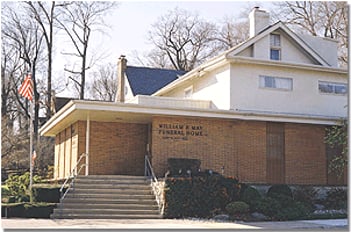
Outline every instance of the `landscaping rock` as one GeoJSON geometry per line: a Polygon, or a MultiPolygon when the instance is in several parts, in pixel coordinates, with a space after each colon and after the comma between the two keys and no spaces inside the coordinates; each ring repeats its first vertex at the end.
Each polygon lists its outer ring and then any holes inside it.
{"type": "Polygon", "coordinates": [[[226,214],[219,214],[221,215],[217,215],[213,217],[213,220],[218,221],[229,221],[230,220],[230,216],[226,214]]]}
{"type": "Polygon", "coordinates": [[[320,204],[314,204],[315,209],[318,210],[324,210],[325,208],[325,206],[320,204]]]}
{"type": "Polygon", "coordinates": [[[268,218],[268,217],[261,213],[255,212],[251,214],[252,220],[263,221],[267,220],[268,218]]]}
{"type": "Polygon", "coordinates": [[[347,214],[347,210],[345,209],[341,209],[339,210],[316,210],[312,213],[315,215],[324,215],[329,214],[333,215],[340,214],[347,214]]]}

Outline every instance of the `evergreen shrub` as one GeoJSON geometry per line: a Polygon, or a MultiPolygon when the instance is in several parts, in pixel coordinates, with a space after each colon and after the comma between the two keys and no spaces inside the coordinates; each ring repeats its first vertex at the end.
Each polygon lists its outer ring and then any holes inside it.
{"type": "Polygon", "coordinates": [[[249,205],[250,205],[250,207],[251,211],[255,211],[255,207],[256,203],[262,199],[262,197],[260,193],[259,193],[257,189],[251,186],[249,186],[245,188],[245,189],[241,194],[240,198],[241,200],[249,205]]]}
{"type": "Polygon", "coordinates": [[[36,185],[34,186],[33,187],[33,201],[36,202],[37,202],[58,203],[60,199],[60,191],[61,186],[57,185],[46,185],[44,186],[36,185]]]}
{"type": "Polygon", "coordinates": [[[269,189],[268,188],[267,197],[270,197],[275,198],[282,195],[291,198],[293,198],[293,194],[292,191],[288,185],[284,184],[275,184],[277,185],[272,185],[269,189]]]}
{"type": "Polygon", "coordinates": [[[218,175],[207,176],[198,176],[183,178],[170,178],[166,180],[165,199],[165,210],[164,214],[165,218],[175,218],[196,217],[207,218],[212,217],[214,213],[222,212],[225,210],[225,206],[230,202],[238,200],[240,187],[238,182],[239,181],[233,178],[228,178],[218,175]]]}
{"type": "Polygon", "coordinates": [[[327,196],[325,200],[324,199],[324,204],[328,209],[332,209],[336,210],[341,209],[346,209],[347,207],[347,190],[342,188],[333,188],[327,192],[327,196]]]}
{"type": "Polygon", "coordinates": [[[236,202],[232,202],[228,204],[227,204],[225,208],[229,215],[234,216],[239,214],[245,214],[249,212],[249,205],[246,203],[242,201],[234,201],[236,202]]]}
{"type": "Polygon", "coordinates": [[[53,212],[54,208],[56,208],[56,204],[54,203],[32,203],[34,204],[26,203],[17,203],[13,204],[2,204],[2,217],[12,218],[16,217],[17,218],[50,218],[50,216],[53,212]]]}

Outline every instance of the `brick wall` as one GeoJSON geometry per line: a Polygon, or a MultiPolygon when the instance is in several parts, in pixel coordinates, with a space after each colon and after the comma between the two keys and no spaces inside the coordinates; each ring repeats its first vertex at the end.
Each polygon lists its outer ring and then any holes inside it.
{"type": "MultiPolygon", "coordinates": [[[[108,175],[118,174],[131,175],[144,175],[144,157],[146,153],[147,135],[147,125],[140,124],[118,123],[96,122],[92,121],[90,125],[90,139],[89,170],[89,174],[93,174],[97,175],[101,174],[108,175]]],[[[79,126],[84,127],[84,136],[85,134],[85,123],[79,126]]],[[[84,138],[84,142],[81,141],[85,148],[85,135],[84,138]]]]}
{"type": "MultiPolygon", "coordinates": [[[[266,183],[267,170],[266,145],[266,122],[246,121],[206,120],[192,118],[160,117],[153,118],[152,137],[152,161],[155,172],[159,176],[163,176],[167,169],[167,158],[188,158],[201,159],[201,169],[211,169],[217,172],[221,173],[221,167],[224,166],[224,175],[238,177],[240,181],[255,183],[266,183]],[[202,127],[203,136],[183,136],[176,127],[185,125],[202,127]],[[166,130],[174,132],[166,135],[166,130]]],[[[303,124],[285,123],[285,178],[287,184],[313,184],[326,185],[327,169],[324,139],[325,131],[325,126],[303,124]]]]}
{"type": "MultiPolygon", "coordinates": [[[[209,119],[174,117],[154,117],[152,122],[151,141],[151,161],[156,175],[163,177],[167,169],[167,158],[186,158],[201,159],[201,170],[210,169],[221,174],[224,167],[224,175],[238,177],[240,181],[255,183],[266,183],[267,170],[266,143],[266,122],[250,121],[209,119]]],[[[148,140],[148,125],[140,124],[96,122],[92,121],[90,127],[90,164],[89,168],[90,174],[113,174],[144,175],[144,157],[148,140]]],[[[323,185],[327,184],[327,170],[326,147],[324,143],[325,127],[316,125],[285,123],[285,180],[287,184],[312,184],[323,185]]],[[[57,135],[55,142],[55,178],[62,177],[74,166],[80,154],[85,152],[85,142],[86,122],[79,121],[57,135]]]]}
{"type": "Polygon", "coordinates": [[[152,164],[157,175],[162,177],[167,170],[167,158],[184,158],[201,159],[201,170],[211,169],[216,172],[221,173],[224,166],[224,175],[237,177],[243,181],[250,181],[260,183],[265,181],[265,123],[259,122],[251,122],[220,120],[205,120],[194,118],[157,117],[153,119],[152,134],[152,164]]]}
{"type": "Polygon", "coordinates": [[[326,149],[324,142],[325,128],[324,126],[301,124],[293,124],[287,123],[285,126],[285,148],[286,180],[286,184],[313,184],[322,185],[326,184],[327,178],[326,149]]]}

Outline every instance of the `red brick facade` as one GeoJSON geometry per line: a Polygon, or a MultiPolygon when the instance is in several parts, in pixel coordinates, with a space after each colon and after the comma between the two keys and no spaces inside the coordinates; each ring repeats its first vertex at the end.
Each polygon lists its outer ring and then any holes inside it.
{"type": "MultiPolygon", "coordinates": [[[[255,183],[269,183],[267,176],[267,167],[275,167],[266,162],[272,162],[267,157],[267,123],[256,121],[228,120],[175,117],[153,117],[152,126],[145,124],[95,122],[93,120],[90,125],[90,143],[89,174],[111,174],[144,175],[144,157],[147,153],[148,142],[152,156],[151,159],[155,174],[162,178],[167,170],[167,158],[184,158],[201,159],[201,170],[209,169],[227,176],[237,177],[240,181],[255,183]]],[[[284,134],[284,171],[285,175],[284,180],[286,184],[299,184],[326,185],[328,177],[326,147],[324,143],[325,127],[318,125],[287,123],[279,123],[283,126],[284,134]]],[[[85,144],[86,122],[79,121],[56,136],[55,159],[55,178],[61,178],[68,174],[70,168],[74,166],[79,154],[85,152],[85,144]]]]}

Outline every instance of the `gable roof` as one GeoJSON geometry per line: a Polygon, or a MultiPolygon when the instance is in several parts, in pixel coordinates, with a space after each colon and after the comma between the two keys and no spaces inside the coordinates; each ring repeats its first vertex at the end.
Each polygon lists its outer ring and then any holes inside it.
{"type": "Polygon", "coordinates": [[[244,50],[259,40],[273,32],[280,29],[281,30],[289,37],[300,47],[303,49],[306,54],[307,54],[314,60],[318,63],[323,66],[327,66],[327,67],[331,66],[329,63],[308,44],[303,40],[296,34],[288,28],[285,24],[280,21],[278,21],[278,22],[274,24],[269,26],[265,29],[263,30],[255,36],[241,43],[230,49],[225,52],[226,56],[226,57],[230,58],[236,55],[240,52],[244,50]]]}
{"type": "Polygon", "coordinates": [[[126,76],[134,96],[139,95],[151,95],[157,91],[175,80],[180,76],[186,73],[185,71],[165,69],[143,67],[127,66],[126,71],[126,76]]]}
{"type": "MultiPolygon", "coordinates": [[[[164,87],[153,94],[155,96],[159,96],[164,94],[179,85],[194,77],[194,76],[198,77],[202,76],[201,73],[219,66],[226,64],[232,60],[242,60],[245,62],[249,61],[252,62],[256,62],[259,60],[251,59],[244,59],[237,55],[264,37],[277,30],[280,30],[290,37],[295,44],[304,50],[304,53],[320,65],[315,65],[293,64],[294,65],[298,65],[299,67],[303,67],[323,69],[342,71],[343,72],[340,68],[334,67],[331,65],[307,43],[303,39],[288,28],[285,24],[280,21],[276,23],[264,29],[255,36],[250,38],[245,41],[210,59],[198,66],[170,84],[164,87]]],[[[272,62],[276,65],[286,65],[285,62],[268,60],[264,62],[272,62]]]]}

